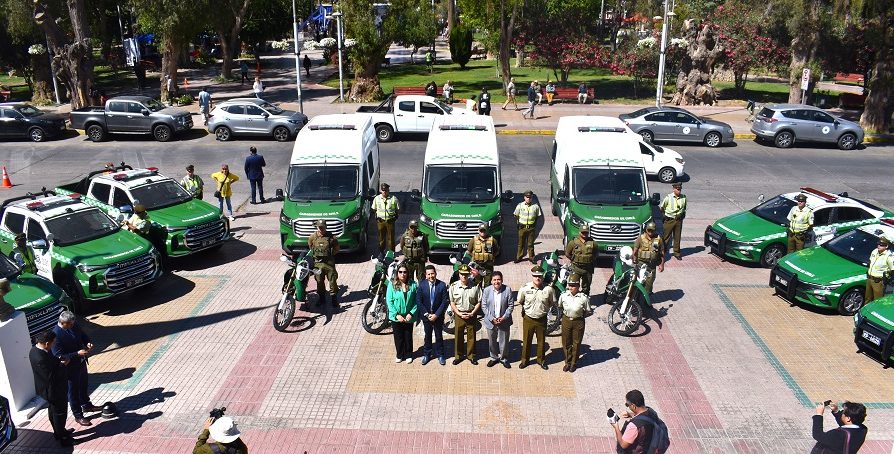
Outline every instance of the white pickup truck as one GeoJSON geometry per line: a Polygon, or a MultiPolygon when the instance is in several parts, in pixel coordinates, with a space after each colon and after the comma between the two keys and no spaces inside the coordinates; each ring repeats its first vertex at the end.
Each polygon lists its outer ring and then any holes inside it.
{"type": "Polygon", "coordinates": [[[390,96],[378,106],[362,106],[357,109],[358,113],[371,115],[377,138],[379,142],[388,142],[393,140],[396,133],[428,133],[437,115],[462,115],[473,114],[468,109],[452,107],[431,96],[417,95],[399,95],[397,96],[390,96]]]}

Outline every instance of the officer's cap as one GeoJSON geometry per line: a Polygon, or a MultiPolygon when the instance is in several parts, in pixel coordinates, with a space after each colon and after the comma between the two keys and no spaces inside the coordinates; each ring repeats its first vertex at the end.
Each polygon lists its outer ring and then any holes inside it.
{"type": "Polygon", "coordinates": [[[657,227],[655,223],[656,222],[650,222],[646,225],[645,230],[648,231],[655,231],[657,227]]]}
{"type": "Polygon", "coordinates": [[[382,183],[380,186],[380,190],[385,191],[386,191],[390,190],[390,186],[386,183],[382,183]]]}
{"type": "Polygon", "coordinates": [[[471,273],[470,267],[469,266],[465,264],[461,264],[458,268],[458,273],[461,274],[465,274],[467,275],[471,273]]]}
{"type": "Polygon", "coordinates": [[[804,201],[805,203],[807,199],[806,195],[802,194],[799,194],[795,196],[794,199],[799,202],[804,201]]]}
{"type": "Polygon", "coordinates": [[[488,229],[487,225],[482,223],[482,224],[479,225],[478,230],[478,231],[483,232],[487,232],[488,230],[488,229]]]}
{"type": "Polygon", "coordinates": [[[682,188],[682,183],[680,182],[674,182],[672,185],[673,188],[682,188]]]}
{"type": "Polygon", "coordinates": [[[16,235],[15,238],[16,241],[21,240],[27,239],[25,233],[20,233],[16,235]]]}
{"type": "Polygon", "coordinates": [[[139,213],[144,213],[147,211],[146,210],[145,206],[141,204],[138,204],[133,207],[134,213],[141,214],[139,213]]]}
{"type": "Polygon", "coordinates": [[[414,219],[409,221],[409,226],[411,227],[418,226],[418,220],[417,220],[414,219]]]}
{"type": "Polygon", "coordinates": [[[524,198],[525,197],[533,197],[533,191],[529,190],[528,190],[523,193],[524,198]]]}
{"type": "Polygon", "coordinates": [[[879,245],[886,246],[886,247],[890,246],[890,241],[886,238],[882,236],[882,237],[879,238],[878,243],[879,245]]]}
{"type": "Polygon", "coordinates": [[[568,285],[579,285],[580,283],[580,277],[579,275],[575,273],[576,274],[571,274],[568,279],[567,282],[568,285]]]}
{"type": "Polygon", "coordinates": [[[321,219],[319,219],[313,224],[317,227],[325,227],[326,225],[325,220],[321,219]]]}
{"type": "Polygon", "coordinates": [[[543,276],[543,272],[542,268],[538,266],[535,266],[531,268],[531,275],[534,277],[543,276]]]}

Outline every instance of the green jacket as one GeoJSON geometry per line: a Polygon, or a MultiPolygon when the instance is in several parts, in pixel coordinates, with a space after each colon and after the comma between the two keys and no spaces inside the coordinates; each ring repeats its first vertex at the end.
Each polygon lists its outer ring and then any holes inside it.
{"type": "MultiPolygon", "coordinates": [[[[228,444],[218,443],[212,443],[218,445],[221,454],[248,454],[248,448],[240,438],[228,444]],[[226,451],[230,448],[236,449],[234,451],[226,451]]],[[[210,436],[209,432],[206,428],[199,436],[192,454],[216,454],[207,441],[210,436]]]]}
{"type": "Polygon", "coordinates": [[[415,281],[410,281],[408,285],[408,291],[406,292],[395,289],[393,283],[389,281],[387,289],[386,296],[389,318],[393,322],[397,322],[397,315],[405,316],[410,313],[413,317],[413,321],[415,322],[417,311],[416,297],[417,285],[415,281]]]}

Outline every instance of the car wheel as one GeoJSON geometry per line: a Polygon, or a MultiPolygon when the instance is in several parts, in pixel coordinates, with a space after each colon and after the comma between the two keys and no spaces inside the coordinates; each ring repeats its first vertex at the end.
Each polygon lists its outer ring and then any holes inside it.
{"type": "Polygon", "coordinates": [[[34,142],[43,142],[46,138],[46,134],[43,129],[38,127],[34,127],[29,130],[29,138],[34,142]]]}
{"type": "Polygon", "coordinates": [[[779,243],[774,243],[765,248],[760,257],[760,265],[766,268],[773,268],[786,253],[786,247],[779,243]]]}
{"type": "Polygon", "coordinates": [[[663,183],[669,183],[673,182],[676,178],[676,173],[674,169],[670,167],[663,167],[658,173],[658,179],[663,183]]]}
{"type": "Polygon", "coordinates": [[[705,136],[704,141],[705,145],[712,148],[720,146],[722,142],[722,138],[719,132],[710,132],[705,136]]]}
{"type": "Polygon", "coordinates": [[[226,141],[230,140],[232,135],[231,131],[228,127],[224,126],[216,127],[214,131],[216,140],[221,141],[226,141]]]}
{"type": "Polygon", "coordinates": [[[638,133],[641,135],[642,139],[646,141],[651,143],[654,139],[654,134],[649,130],[643,130],[638,133]]]}
{"type": "Polygon", "coordinates": [[[394,136],[394,132],[392,128],[388,125],[377,125],[375,129],[376,129],[376,135],[379,142],[388,142],[392,141],[394,136]]]}
{"type": "Polygon", "coordinates": [[[86,133],[89,139],[94,142],[100,142],[104,140],[106,136],[106,133],[103,127],[99,125],[92,125],[87,128],[86,133]]]}
{"type": "Polygon", "coordinates": [[[863,306],[865,297],[863,288],[859,287],[850,290],[843,294],[839,301],[839,304],[837,310],[841,315],[852,316],[863,306]]]}
{"type": "Polygon", "coordinates": [[[153,130],[153,135],[156,140],[160,142],[167,142],[171,140],[172,136],[172,131],[170,127],[166,125],[157,125],[153,130]]]}
{"type": "Polygon", "coordinates": [[[273,131],[273,136],[276,141],[283,142],[288,141],[291,135],[288,128],[282,126],[276,127],[273,131]]]}
{"type": "Polygon", "coordinates": [[[851,133],[844,133],[838,140],[838,147],[842,150],[851,150],[855,148],[857,144],[857,140],[855,135],[851,133]]]}
{"type": "Polygon", "coordinates": [[[793,133],[789,131],[781,131],[775,136],[774,141],[775,146],[779,148],[789,148],[793,146],[795,138],[793,133]]]}

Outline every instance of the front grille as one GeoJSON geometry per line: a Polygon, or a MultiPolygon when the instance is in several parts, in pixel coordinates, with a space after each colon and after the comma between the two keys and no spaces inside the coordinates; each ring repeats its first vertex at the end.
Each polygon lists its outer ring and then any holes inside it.
{"type": "Polygon", "coordinates": [[[218,220],[212,222],[190,227],[186,231],[184,235],[185,245],[190,249],[200,249],[208,247],[220,241],[225,234],[226,230],[225,224],[223,220],[218,220]]]}
{"type": "Polygon", "coordinates": [[[634,223],[598,223],[590,228],[590,237],[598,242],[603,241],[617,243],[634,242],[641,233],[641,225],[634,223]]]}
{"type": "Polygon", "coordinates": [[[156,261],[151,253],[147,253],[133,259],[113,265],[105,274],[106,284],[110,291],[117,293],[142,284],[151,280],[155,275],[157,271],[157,266],[156,261]]]}
{"type": "Polygon", "coordinates": [[[58,301],[42,308],[26,312],[26,320],[30,337],[51,328],[57,324],[59,314],[65,309],[58,301]]]}
{"type": "Polygon", "coordinates": [[[769,286],[773,288],[781,295],[788,300],[794,302],[797,295],[799,282],[796,275],[776,265],[772,270],[770,276],[769,286]]]}
{"type": "Polygon", "coordinates": [[[435,222],[435,231],[438,238],[456,240],[470,240],[477,234],[479,225],[483,222],[476,220],[469,221],[447,220],[435,222]]]}
{"type": "MultiPolygon", "coordinates": [[[[308,237],[318,230],[314,225],[317,219],[295,219],[293,222],[293,230],[296,236],[301,237],[308,237]]],[[[344,221],[337,219],[325,219],[326,227],[327,231],[336,237],[340,237],[344,232],[345,226],[344,221]]]]}
{"type": "Polygon", "coordinates": [[[722,257],[726,252],[728,241],[724,233],[716,231],[709,226],[705,229],[704,241],[704,245],[711,252],[722,257]]]}
{"type": "Polygon", "coordinates": [[[855,343],[857,344],[858,350],[862,351],[869,350],[879,355],[881,361],[886,364],[890,363],[890,358],[894,349],[894,332],[882,328],[869,321],[864,318],[857,326],[855,330],[855,343]],[[880,346],[869,340],[864,336],[864,332],[868,333],[876,338],[880,341],[880,346]]]}

